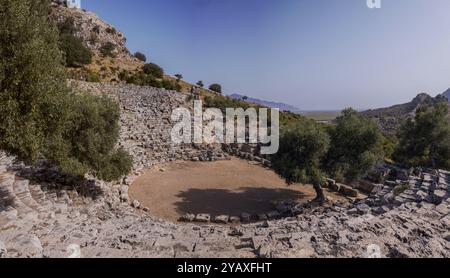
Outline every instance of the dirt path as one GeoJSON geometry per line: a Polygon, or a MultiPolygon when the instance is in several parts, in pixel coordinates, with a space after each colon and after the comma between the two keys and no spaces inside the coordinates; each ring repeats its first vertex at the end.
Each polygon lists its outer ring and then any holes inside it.
{"type": "MultiPolygon", "coordinates": [[[[174,162],[169,164],[162,170],[155,169],[149,170],[137,179],[130,188],[130,196],[132,200],[138,199],[142,205],[149,208],[152,215],[170,220],[175,221],[182,215],[186,213],[208,213],[213,216],[225,214],[239,216],[243,211],[252,214],[269,212],[273,210],[275,201],[291,199],[306,202],[314,198],[315,194],[312,187],[298,184],[289,186],[272,171],[257,165],[252,165],[247,161],[234,158],[228,161],[208,162],[174,162]]],[[[334,200],[346,198],[333,194],[326,194],[329,199],[334,200]]]]}

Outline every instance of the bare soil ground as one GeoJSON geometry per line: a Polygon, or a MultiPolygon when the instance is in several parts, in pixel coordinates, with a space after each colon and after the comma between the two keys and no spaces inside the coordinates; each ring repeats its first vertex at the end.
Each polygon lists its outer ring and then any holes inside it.
{"type": "MultiPolygon", "coordinates": [[[[234,158],[228,161],[208,162],[191,162],[179,161],[168,164],[163,168],[149,170],[137,179],[130,188],[130,196],[132,200],[139,200],[142,206],[149,208],[152,215],[173,221],[177,221],[180,216],[186,213],[207,213],[213,216],[224,215],[238,216],[243,212],[253,214],[266,213],[274,210],[276,202],[289,199],[304,202],[314,199],[315,193],[312,186],[297,184],[288,186],[282,179],[271,170],[252,164],[247,161],[234,158]]],[[[326,192],[327,197],[332,201],[340,200],[345,201],[345,197],[332,193],[326,192]]]]}

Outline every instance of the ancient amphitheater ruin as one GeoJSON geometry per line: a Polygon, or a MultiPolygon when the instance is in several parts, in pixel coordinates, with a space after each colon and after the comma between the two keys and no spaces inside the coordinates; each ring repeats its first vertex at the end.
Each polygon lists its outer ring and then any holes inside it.
{"type": "MultiPolygon", "coordinates": [[[[122,109],[121,122],[121,143],[134,157],[133,173],[116,184],[108,184],[92,178],[81,180],[61,174],[43,161],[32,167],[26,165],[5,153],[0,152],[0,257],[178,257],[368,257],[372,256],[389,257],[450,257],[450,173],[445,171],[429,170],[410,172],[400,171],[394,180],[388,180],[383,183],[368,185],[368,197],[348,203],[331,202],[321,206],[281,202],[275,207],[273,212],[250,223],[238,223],[223,225],[212,223],[172,222],[152,216],[152,211],[129,198],[128,187],[146,169],[160,166],[172,161],[186,160],[193,161],[210,161],[227,159],[234,154],[264,164],[270,163],[251,154],[233,149],[207,146],[175,145],[169,139],[172,125],[170,115],[173,108],[181,106],[189,106],[186,100],[187,94],[146,87],[125,85],[76,82],[74,86],[96,93],[105,93],[119,101],[122,109]],[[404,184],[408,189],[400,194],[393,189],[404,184]]],[[[330,181],[330,191],[345,191],[345,187],[330,181]]]]}

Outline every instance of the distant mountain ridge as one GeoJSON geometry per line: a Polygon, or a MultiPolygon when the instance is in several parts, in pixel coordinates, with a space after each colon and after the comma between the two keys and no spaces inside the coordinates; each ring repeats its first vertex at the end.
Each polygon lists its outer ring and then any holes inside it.
{"type": "Polygon", "coordinates": [[[279,111],[286,111],[294,113],[301,114],[302,111],[297,107],[283,103],[279,102],[275,102],[263,100],[255,98],[248,97],[238,94],[233,94],[228,96],[232,98],[239,100],[243,100],[250,103],[257,104],[271,108],[277,108],[281,110],[279,111]]]}
{"type": "Polygon", "coordinates": [[[421,107],[426,106],[431,106],[436,104],[440,102],[444,102],[450,100],[450,89],[445,92],[437,97],[433,97],[425,93],[422,93],[418,95],[411,101],[407,103],[392,106],[385,108],[374,109],[361,112],[364,115],[377,121],[384,132],[390,134],[394,134],[398,129],[400,125],[404,120],[415,116],[416,111],[421,107]],[[443,98],[444,95],[447,99],[443,98]]]}

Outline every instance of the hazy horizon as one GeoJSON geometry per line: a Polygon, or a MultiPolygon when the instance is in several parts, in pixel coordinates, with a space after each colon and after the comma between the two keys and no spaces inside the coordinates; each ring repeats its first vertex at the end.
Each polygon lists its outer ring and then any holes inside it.
{"type": "Polygon", "coordinates": [[[240,94],[275,102],[281,102],[295,106],[302,110],[337,110],[347,107],[362,109],[376,108],[407,102],[421,92],[437,95],[450,87],[450,18],[450,2],[446,0],[382,0],[382,9],[368,9],[365,0],[189,0],[82,0],[83,8],[94,12],[126,35],[127,45],[131,52],[140,51],[146,54],[149,60],[162,66],[168,74],[182,73],[188,83],[203,80],[205,84],[218,82],[223,85],[225,94],[240,94]]]}

